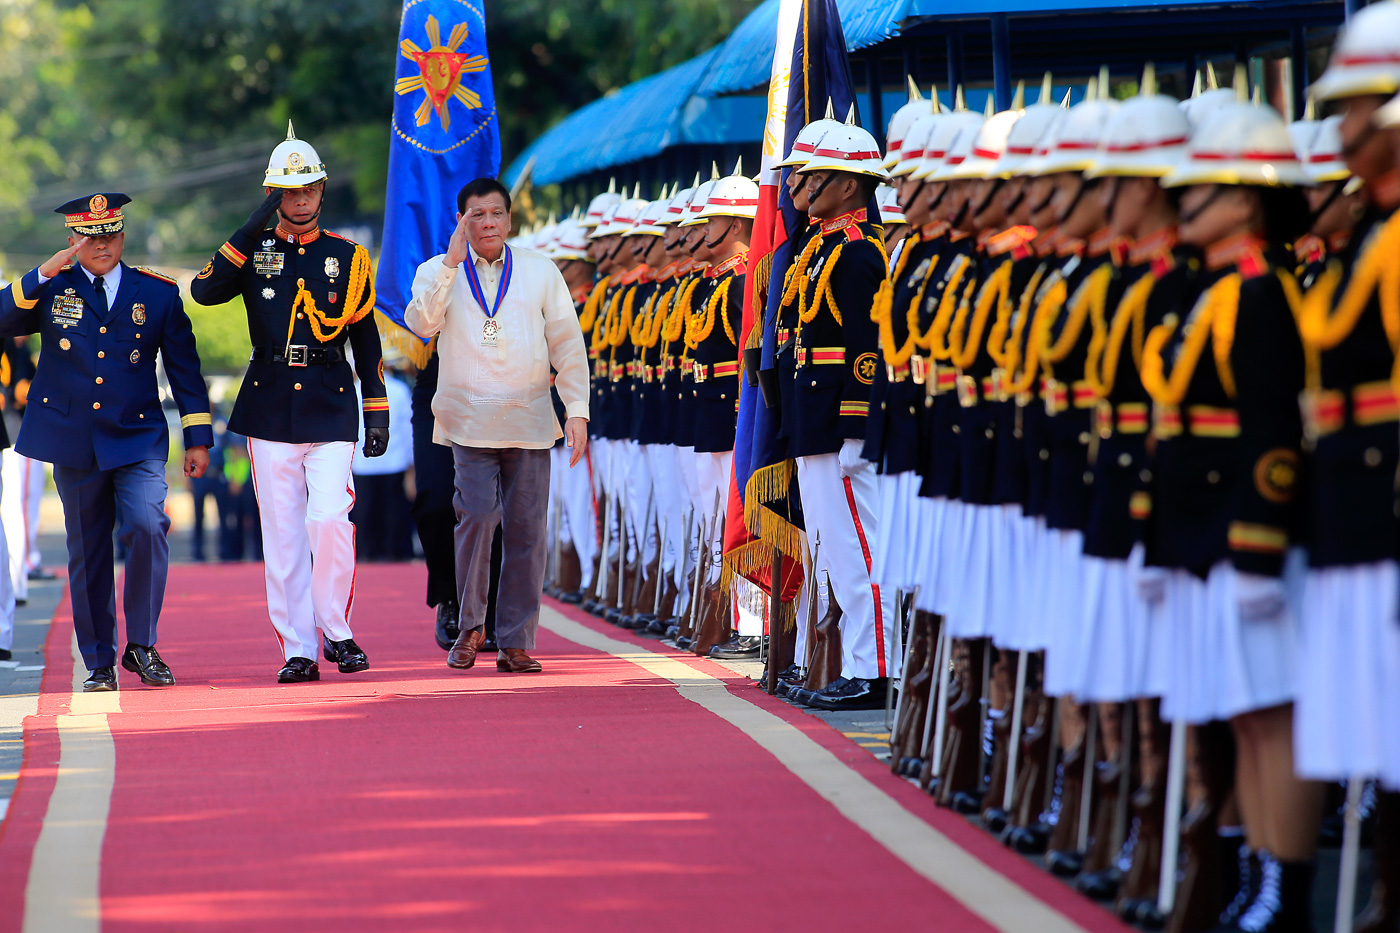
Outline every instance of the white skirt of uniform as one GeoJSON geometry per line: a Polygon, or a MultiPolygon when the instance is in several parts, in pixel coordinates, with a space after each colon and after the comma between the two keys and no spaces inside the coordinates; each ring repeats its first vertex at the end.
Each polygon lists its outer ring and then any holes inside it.
{"type": "Polygon", "coordinates": [[[915,496],[913,501],[916,517],[916,524],[908,568],[911,585],[915,590],[915,607],[922,611],[933,612],[934,594],[937,583],[937,575],[933,555],[933,545],[941,518],[941,500],[915,496]]]}
{"type": "Polygon", "coordinates": [[[956,556],[959,580],[948,615],[950,636],[960,638],[982,638],[991,635],[990,608],[991,568],[994,561],[994,525],[999,513],[996,506],[962,503],[959,539],[960,543],[956,556]]]}
{"type": "Polygon", "coordinates": [[[1043,581],[1046,568],[1041,565],[1045,559],[1047,534],[1043,519],[1025,516],[1013,505],[1014,513],[1010,535],[1013,578],[1008,587],[1008,596],[1012,604],[1011,616],[1000,626],[1000,639],[996,644],[1009,650],[1039,651],[1045,649],[1044,600],[1043,581]]]}
{"type": "Polygon", "coordinates": [[[958,499],[943,499],[940,506],[941,518],[933,538],[932,549],[936,580],[934,588],[934,611],[947,618],[957,609],[964,578],[964,562],[962,552],[963,513],[966,506],[958,499]]]}
{"type": "Polygon", "coordinates": [[[905,539],[896,543],[900,550],[899,559],[892,564],[894,583],[906,593],[911,593],[926,583],[927,573],[922,561],[921,548],[927,548],[926,540],[931,513],[924,504],[930,500],[921,500],[918,494],[922,479],[916,471],[908,471],[898,476],[901,487],[901,507],[904,511],[905,539]]]}
{"type": "Polygon", "coordinates": [[[1073,677],[1076,697],[1085,702],[1123,702],[1146,695],[1146,673],[1149,643],[1148,606],[1139,594],[1137,579],[1143,560],[1143,548],[1139,545],[1134,548],[1127,559],[1110,559],[1085,555],[1083,559],[1080,647],[1076,655],[1077,669],[1073,677]]]}
{"type": "Polygon", "coordinates": [[[872,562],[871,581],[881,587],[894,588],[899,585],[899,571],[902,567],[908,546],[908,506],[902,501],[904,491],[903,474],[877,476],[877,486],[879,493],[878,525],[872,562]]]}
{"type": "Polygon", "coordinates": [[[1307,663],[1299,665],[1294,723],[1296,768],[1302,778],[1337,781],[1352,776],[1378,777],[1389,788],[1400,789],[1400,566],[1391,561],[1315,569],[1306,572],[1300,627],[1300,650],[1307,663]]]}
{"type": "Polygon", "coordinates": [[[1008,643],[1009,636],[1015,631],[1019,602],[1017,588],[1018,581],[1017,570],[1021,517],[1020,506],[1012,503],[986,507],[993,510],[990,527],[992,560],[990,565],[988,611],[990,635],[997,646],[1014,650],[1019,646],[1008,643]]]}
{"type": "Polygon", "coordinates": [[[1073,695],[1078,686],[1075,681],[1081,638],[1081,597],[1083,582],[1082,531],[1068,529],[1047,530],[1045,574],[1043,578],[1042,598],[1046,643],[1044,691],[1051,696],[1073,695]]]}
{"type": "Polygon", "coordinates": [[[1286,559],[1284,573],[1286,607],[1278,617],[1266,620],[1243,620],[1239,614],[1236,571],[1228,559],[1215,564],[1205,581],[1185,571],[1176,570],[1168,577],[1161,618],[1171,631],[1166,650],[1167,684],[1162,696],[1162,716],[1167,721],[1183,720],[1191,725],[1229,718],[1293,701],[1296,690],[1296,661],[1299,647],[1298,624],[1305,556],[1295,549],[1286,559]]]}

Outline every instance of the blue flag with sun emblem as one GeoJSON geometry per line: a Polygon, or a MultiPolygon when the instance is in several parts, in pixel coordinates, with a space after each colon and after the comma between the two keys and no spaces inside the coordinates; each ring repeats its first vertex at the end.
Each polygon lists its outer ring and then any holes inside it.
{"type": "Polygon", "coordinates": [[[461,187],[474,178],[497,175],[500,163],[500,139],[481,0],[404,0],[399,37],[384,229],[376,282],[382,337],[422,365],[428,356],[428,344],[408,331],[403,321],[416,269],[422,262],[446,250],[455,225],[456,197],[461,187]]]}

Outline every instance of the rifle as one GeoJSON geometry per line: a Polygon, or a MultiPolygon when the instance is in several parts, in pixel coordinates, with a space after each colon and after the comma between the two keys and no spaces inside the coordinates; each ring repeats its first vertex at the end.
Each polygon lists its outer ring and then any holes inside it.
{"type": "MultiPolygon", "coordinates": [[[[726,595],[715,580],[713,594],[695,632],[692,648],[698,655],[705,656],[711,647],[721,643],[729,626],[729,612],[726,603],[726,595]]],[[[709,572],[719,567],[722,562],[722,554],[717,553],[717,548],[722,550],[722,541],[725,503],[722,490],[716,490],[713,517],[709,535],[704,539],[709,559],[706,571],[706,590],[710,590],[709,572]]]]}

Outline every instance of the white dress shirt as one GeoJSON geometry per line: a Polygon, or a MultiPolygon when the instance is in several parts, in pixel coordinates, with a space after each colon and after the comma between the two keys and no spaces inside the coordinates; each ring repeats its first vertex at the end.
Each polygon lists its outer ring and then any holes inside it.
{"type": "MultiPolygon", "coordinates": [[[[123,264],[119,261],[114,268],[104,276],[103,289],[106,295],[108,310],[113,307],[122,277],[123,264]]],[[[97,277],[80,263],[79,267],[94,286],[97,277]]],[[[40,286],[49,281],[51,277],[45,276],[41,271],[38,276],[40,286]]]]}
{"type": "MultiPolygon", "coordinates": [[[[550,366],[557,371],[555,384],[569,417],[589,418],[589,376],[587,352],[569,289],[554,262],[530,249],[512,248],[513,276],[495,319],[497,327],[494,347],[482,336],[488,316],[472,295],[465,270],[445,265],[443,254],[419,265],[404,321],[423,339],[438,335],[439,383],[432,407],[435,417],[434,442],[474,447],[546,449],[563,435],[551,401],[550,366]]],[[[504,256],[492,263],[470,251],[467,258],[477,271],[487,304],[494,304],[504,267],[504,256]]]]}

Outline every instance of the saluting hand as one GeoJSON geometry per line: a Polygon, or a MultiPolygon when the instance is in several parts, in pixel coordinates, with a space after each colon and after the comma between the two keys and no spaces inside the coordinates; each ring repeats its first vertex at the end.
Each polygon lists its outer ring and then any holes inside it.
{"type": "Polygon", "coordinates": [[[76,236],[74,244],[58,252],[54,256],[39,267],[40,274],[46,278],[50,279],[57,275],[61,268],[70,263],[87,241],[87,237],[76,236]]]}
{"type": "Polygon", "coordinates": [[[466,230],[467,222],[466,216],[462,215],[451,237],[446,255],[443,263],[449,267],[456,268],[467,259],[469,242],[466,230]]]}
{"type": "Polygon", "coordinates": [[[239,231],[255,237],[260,235],[266,227],[268,222],[280,207],[285,189],[268,187],[264,189],[266,193],[265,201],[253,212],[239,231]]]}
{"type": "Polygon", "coordinates": [[[184,476],[192,478],[202,478],[208,468],[210,460],[208,447],[202,446],[195,446],[187,449],[184,456],[184,476]]]}

